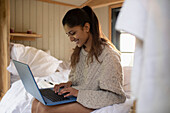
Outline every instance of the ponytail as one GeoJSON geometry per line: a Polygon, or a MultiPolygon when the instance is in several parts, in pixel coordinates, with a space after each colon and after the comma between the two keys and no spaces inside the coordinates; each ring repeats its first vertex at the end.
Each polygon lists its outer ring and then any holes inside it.
{"type": "Polygon", "coordinates": [[[88,59],[91,59],[91,62],[93,62],[93,57],[94,55],[96,59],[99,63],[100,61],[99,62],[98,57],[102,52],[102,47],[100,41],[100,30],[99,23],[98,19],[96,15],[93,11],[89,6],[86,6],[82,8],[87,14],[90,19],[90,31],[92,35],[93,39],[92,40],[92,44],[91,49],[88,55],[88,59]]]}
{"type": "Polygon", "coordinates": [[[99,23],[97,17],[90,7],[88,6],[86,6],[82,8],[87,14],[90,19],[90,24],[92,29],[90,29],[92,34],[97,34],[98,36],[96,37],[99,37],[99,23]]]}

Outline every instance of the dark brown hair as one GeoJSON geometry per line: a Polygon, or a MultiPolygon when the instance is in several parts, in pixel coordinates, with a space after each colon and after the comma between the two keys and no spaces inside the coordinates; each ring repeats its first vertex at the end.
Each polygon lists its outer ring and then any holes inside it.
{"type": "MultiPolygon", "coordinates": [[[[93,61],[93,57],[94,55],[96,59],[99,63],[102,62],[98,60],[99,55],[102,53],[102,45],[109,45],[115,49],[116,50],[117,50],[113,44],[107,39],[109,38],[104,37],[100,28],[99,22],[97,17],[93,11],[89,6],[86,6],[82,8],[77,8],[69,10],[64,17],[62,21],[63,26],[66,25],[68,25],[70,27],[81,26],[83,27],[85,23],[89,23],[90,25],[90,32],[92,35],[92,44],[91,49],[88,54],[88,62],[90,58],[91,60],[92,63],[93,61]]],[[[78,62],[79,62],[80,52],[82,47],[80,47],[76,46],[73,53],[72,52],[71,61],[71,67],[75,67],[78,62]]]]}

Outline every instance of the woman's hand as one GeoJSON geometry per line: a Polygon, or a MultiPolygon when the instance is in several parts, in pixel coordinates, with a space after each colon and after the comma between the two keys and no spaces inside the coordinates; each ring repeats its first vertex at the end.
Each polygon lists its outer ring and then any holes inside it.
{"type": "Polygon", "coordinates": [[[64,97],[73,96],[77,97],[78,93],[78,90],[74,88],[70,87],[66,88],[61,89],[61,90],[58,94],[60,95],[65,94],[65,95],[64,96],[64,97]],[[66,94],[64,93],[68,93],[66,94]]]}
{"type": "Polygon", "coordinates": [[[55,93],[59,92],[59,89],[62,88],[66,88],[71,87],[72,83],[71,81],[66,82],[68,83],[63,83],[57,84],[55,85],[53,91],[54,89],[55,93]]]}

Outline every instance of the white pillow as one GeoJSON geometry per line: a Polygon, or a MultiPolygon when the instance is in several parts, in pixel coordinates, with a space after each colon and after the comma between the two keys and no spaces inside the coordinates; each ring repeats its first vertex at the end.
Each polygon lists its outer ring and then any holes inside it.
{"type": "MultiPolygon", "coordinates": [[[[62,63],[62,61],[57,59],[52,56],[51,56],[45,52],[41,50],[39,50],[33,47],[25,46],[21,44],[14,44],[11,50],[11,59],[12,59],[25,63],[29,65],[34,76],[39,77],[46,76],[55,73],[60,63],[62,63]]],[[[11,60],[10,64],[7,69],[10,72],[14,75],[18,75],[18,73],[12,61],[11,60]]]]}

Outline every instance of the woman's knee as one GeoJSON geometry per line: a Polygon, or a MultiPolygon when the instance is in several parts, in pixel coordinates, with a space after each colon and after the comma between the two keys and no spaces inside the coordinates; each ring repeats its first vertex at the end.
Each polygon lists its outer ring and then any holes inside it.
{"type": "Polygon", "coordinates": [[[34,113],[49,113],[50,108],[49,107],[44,105],[36,99],[35,98],[32,102],[32,107],[31,112],[34,113]]]}
{"type": "Polygon", "coordinates": [[[36,113],[37,109],[37,106],[39,102],[38,100],[34,99],[32,102],[32,106],[31,111],[32,113],[36,113]]]}
{"type": "Polygon", "coordinates": [[[43,105],[40,101],[37,106],[37,113],[50,113],[50,107],[48,106],[43,105]]]}

